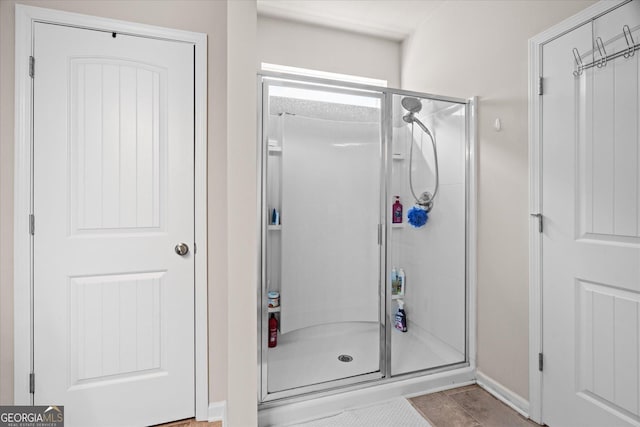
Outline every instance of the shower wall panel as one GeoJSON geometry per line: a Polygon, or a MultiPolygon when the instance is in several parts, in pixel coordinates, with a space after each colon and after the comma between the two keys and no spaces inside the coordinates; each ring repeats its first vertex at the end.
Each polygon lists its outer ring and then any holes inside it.
{"type": "Polygon", "coordinates": [[[283,121],[282,157],[281,306],[281,332],[286,333],[297,329],[328,323],[358,321],[379,322],[378,308],[379,252],[377,228],[380,220],[379,208],[380,152],[380,123],[344,122],[285,115],[283,121]]]}

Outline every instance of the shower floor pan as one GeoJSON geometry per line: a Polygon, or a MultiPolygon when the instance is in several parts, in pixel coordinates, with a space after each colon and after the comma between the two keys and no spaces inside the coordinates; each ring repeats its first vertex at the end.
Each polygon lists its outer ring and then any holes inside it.
{"type": "MultiPolygon", "coordinates": [[[[268,392],[272,393],[379,371],[380,367],[380,330],[377,322],[346,322],[342,323],[327,324],[306,328],[279,335],[277,347],[268,349],[268,392]]],[[[464,361],[464,355],[436,339],[423,336],[419,337],[411,331],[411,324],[408,333],[392,330],[392,359],[391,374],[396,375],[428,369],[464,361]]]]}

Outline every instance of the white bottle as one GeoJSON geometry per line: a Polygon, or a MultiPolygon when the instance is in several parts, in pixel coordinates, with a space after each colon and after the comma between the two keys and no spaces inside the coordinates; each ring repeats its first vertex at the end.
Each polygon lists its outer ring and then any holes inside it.
{"type": "Polygon", "coordinates": [[[394,266],[391,271],[391,276],[390,278],[391,280],[392,298],[396,299],[399,291],[398,274],[398,273],[395,267],[396,266],[394,266]]]}
{"type": "Polygon", "coordinates": [[[399,271],[398,276],[399,286],[399,290],[398,295],[400,296],[404,296],[405,294],[405,290],[406,278],[404,270],[401,268],[399,271]]]}

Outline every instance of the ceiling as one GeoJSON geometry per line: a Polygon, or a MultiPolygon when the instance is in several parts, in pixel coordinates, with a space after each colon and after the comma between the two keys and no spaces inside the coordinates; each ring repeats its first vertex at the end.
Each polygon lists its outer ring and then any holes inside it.
{"type": "Polygon", "coordinates": [[[397,41],[402,41],[446,0],[257,0],[258,14],[302,22],[386,38],[397,41]]]}

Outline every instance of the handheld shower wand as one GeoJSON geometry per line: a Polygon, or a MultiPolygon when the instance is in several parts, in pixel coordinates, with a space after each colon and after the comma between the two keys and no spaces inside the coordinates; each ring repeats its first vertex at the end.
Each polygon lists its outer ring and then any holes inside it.
{"type": "Polygon", "coordinates": [[[439,172],[437,151],[435,139],[432,133],[415,115],[422,109],[422,105],[419,99],[411,97],[404,97],[401,101],[402,106],[408,113],[403,116],[403,120],[412,125],[412,136],[410,144],[409,173],[409,184],[411,192],[417,204],[421,206],[429,213],[433,207],[434,200],[438,192],[439,186],[439,172]],[[416,124],[429,136],[432,144],[434,155],[435,183],[435,187],[433,193],[426,191],[417,197],[413,187],[412,176],[413,148],[413,125],[416,124]]]}

